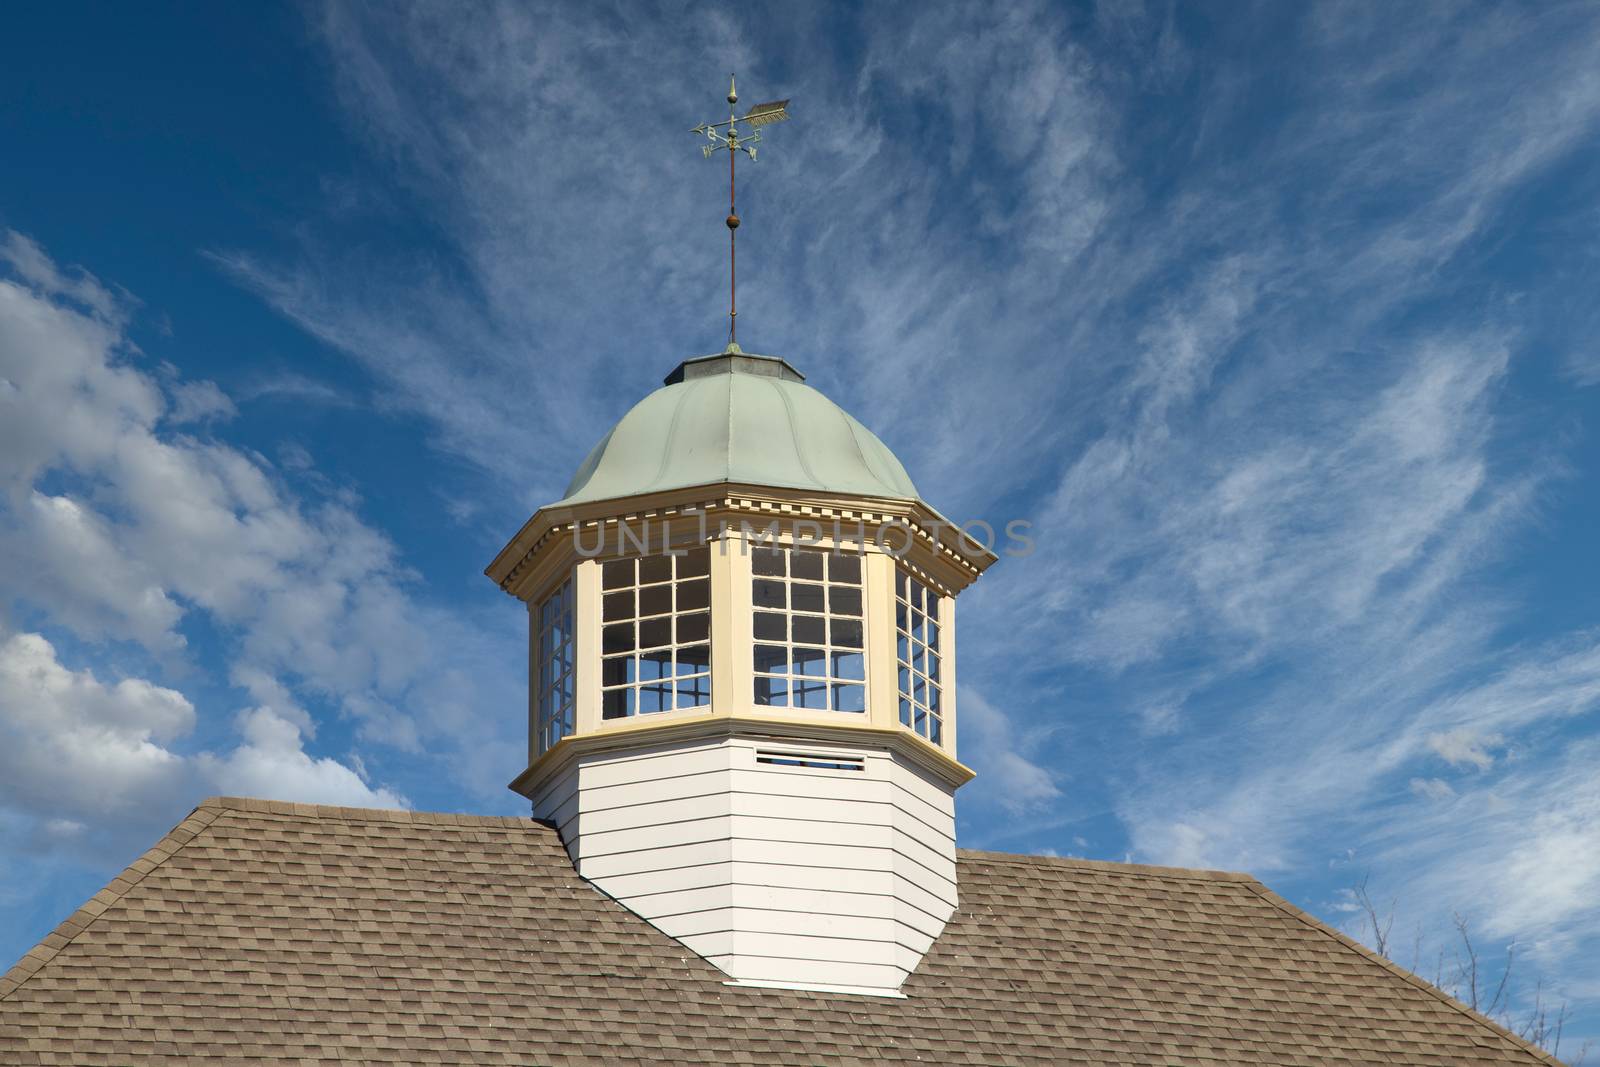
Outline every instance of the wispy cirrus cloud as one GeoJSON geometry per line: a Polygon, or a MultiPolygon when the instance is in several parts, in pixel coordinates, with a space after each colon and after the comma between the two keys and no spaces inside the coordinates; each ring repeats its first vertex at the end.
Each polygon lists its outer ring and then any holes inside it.
{"type": "MultiPolygon", "coordinates": [[[[440,444],[523,489],[511,512],[548,500],[595,437],[679,357],[720,344],[721,193],[681,131],[716,102],[709,71],[750,70],[746,91],[795,97],[795,115],[742,188],[745,346],[788,355],[897,448],[928,497],[958,517],[1001,510],[1034,518],[1039,552],[996,568],[963,600],[964,744],[988,768],[967,803],[1006,813],[1008,835],[1111,809],[1140,857],[1299,875],[1352,848],[1402,866],[1442,864],[1406,827],[1418,808],[1459,813],[1433,840],[1467,839],[1480,793],[1544,732],[1589,714],[1584,633],[1508,641],[1525,608],[1493,569],[1534,535],[1541,512],[1571,493],[1560,434],[1541,434],[1527,383],[1548,350],[1559,373],[1581,383],[1594,356],[1583,316],[1599,260],[1568,254],[1583,215],[1521,225],[1553,174],[1588,157],[1600,112],[1600,28],[1585,8],[1260,7],[1228,20],[1107,3],[1090,14],[1027,2],[999,8],[868,9],[849,18],[850,51],[816,51],[817,13],[670,20],[644,44],[604,11],[532,13],[506,5],[476,23],[413,8],[391,18],[335,6],[316,22],[350,121],[439,232],[446,254],[397,271],[369,248],[336,255],[337,216],[296,260],[219,254],[237,279],[372,372],[396,403],[429,418],[440,444]],[[575,130],[605,130],[609,157],[566,151],[575,130]],[[595,86],[650,86],[626,116],[595,86]],[[1515,679],[1518,703],[1467,714],[1515,679]]],[[[1562,805],[1548,790],[1506,787],[1496,795],[1530,825],[1562,805]]],[[[1462,906],[1512,916],[1499,883],[1448,867],[1482,892],[1462,906]]]]}

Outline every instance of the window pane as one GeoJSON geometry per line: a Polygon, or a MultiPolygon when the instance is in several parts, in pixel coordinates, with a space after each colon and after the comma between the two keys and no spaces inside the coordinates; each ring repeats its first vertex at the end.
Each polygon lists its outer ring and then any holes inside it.
{"type": "Polygon", "coordinates": [[[780,646],[756,645],[754,652],[754,668],[757,672],[778,673],[785,673],[787,669],[787,649],[780,646]]]}
{"type": "Polygon", "coordinates": [[[791,695],[791,707],[821,710],[827,710],[828,686],[825,682],[796,679],[792,682],[791,695]]]}
{"type": "Polygon", "coordinates": [[[646,616],[665,614],[672,610],[672,587],[667,585],[642,588],[639,593],[639,615],[646,616]]]}
{"type": "Polygon", "coordinates": [[[672,557],[663,555],[645,557],[639,560],[639,581],[641,585],[669,581],[672,576],[672,557]]]}
{"type": "Polygon", "coordinates": [[[703,676],[695,678],[680,680],[677,684],[677,707],[681,709],[707,705],[710,703],[709,678],[703,676]]]}
{"type": "Polygon", "coordinates": [[[633,655],[608,657],[602,661],[602,685],[609,686],[626,684],[635,680],[635,661],[633,655]]]}
{"type": "Polygon", "coordinates": [[[829,557],[829,577],[831,581],[855,584],[859,584],[861,579],[860,566],[860,557],[853,554],[842,554],[829,557]]]}
{"type": "Polygon", "coordinates": [[[902,571],[896,570],[896,592],[898,597],[905,597],[907,593],[907,575],[902,571]]]}
{"type": "Polygon", "coordinates": [[[919,641],[924,640],[924,633],[923,629],[924,621],[924,615],[919,611],[913,610],[911,616],[911,622],[910,633],[913,639],[919,641]]]}
{"type": "Polygon", "coordinates": [[[930,604],[930,613],[926,622],[926,641],[930,646],[937,647],[939,639],[939,629],[936,621],[936,616],[932,613],[935,609],[930,604]]]}
{"type": "Polygon", "coordinates": [[[928,739],[936,744],[942,744],[942,723],[939,718],[935,717],[930,719],[928,739]]]}
{"type": "Polygon", "coordinates": [[[911,687],[911,672],[907,667],[901,666],[898,672],[898,691],[903,695],[910,695],[911,687]]]}
{"type": "Polygon", "coordinates": [[[787,639],[786,624],[786,616],[779,613],[757,612],[754,617],[754,635],[757,640],[770,640],[783,641],[787,639]]]}
{"type": "Polygon", "coordinates": [[[673,669],[672,662],[674,657],[669,649],[643,653],[640,657],[640,676],[642,680],[649,681],[671,676],[673,669]]]}
{"type": "Polygon", "coordinates": [[[910,702],[903,698],[899,700],[899,710],[900,720],[904,725],[909,726],[912,724],[912,714],[910,702]]]}
{"type": "Polygon", "coordinates": [[[832,586],[829,589],[829,606],[831,611],[836,614],[859,616],[862,611],[862,598],[860,588],[832,586]]]}
{"type": "Polygon", "coordinates": [[[658,618],[639,622],[639,643],[641,648],[648,648],[670,644],[672,619],[668,618],[658,618]]]}
{"type": "Polygon", "coordinates": [[[820,613],[824,612],[823,586],[814,584],[796,582],[791,584],[791,610],[820,613]]]}
{"type": "Polygon", "coordinates": [[[794,616],[792,620],[793,640],[798,643],[804,643],[821,645],[825,643],[826,620],[819,617],[794,616]]]}
{"type": "Polygon", "coordinates": [[[676,674],[680,675],[707,673],[710,668],[709,645],[699,645],[679,649],[676,658],[676,674]]]}
{"type": "Polygon", "coordinates": [[[669,685],[647,685],[639,689],[638,708],[641,713],[650,713],[671,710],[673,703],[673,688],[669,685]]]}
{"type": "Polygon", "coordinates": [[[754,605],[758,608],[773,608],[782,609],[786,606],[785,593],[785,586],[783,582],[770,580],[755,580],[753,590],[753,597],[754,605]]]}
{"type": "Polygon", "coordinates": [[[863,644],[863,628],[861,622],[853,620],[833,620],[831,624],[832,642],[836,646],[851,648],[861,648],[863,644]]]}
{"type": "Polygon", "coordinates": [[[709,635],[709,613],[704,612],[694,614],[677,616],[677,640],[679,644],[706,641],[709,635]]]}
{"type": "Polygon", "coordinates": [[[832,654],[833,662],[832,677],[850,680],[864,680],[864,658],[860,652],[836,652],[832,654]]]}
{"type": "Polygon", "coordinates": [[[634,712],[633,689],[621,689],[603,693],[603,718],[608,719],[621,718],[631,716],[634,712]]]}
{"type": "Polygon", "coordinates": [[[897,603],[896,608],[896,625],[899,630],[904,631],[908,629],[908,607],[903,603],[897,603]]]}
{"type": "Polygon", "coordinates": [[[628,620],[634,617],[634,595],[631,591],[607,594],[604,598],[603,613],[603,620],[608,622],[628,620]]]}
{"type": "Polygon", "coordinates": [[[782,550],[761,548],[752,551],[752,567],[754,575],[763,576],[781,576],[785,575],[784,561],[787,554],[782,550]]]}
{"type": "Polygon", "coordinates": [[[634,624],[629,622],[605,626],[603,632],[603,653],[630,652],[634,647],[634,624]]]}
{"type": "Polygon", "coordinates": [[[813,551],[796,550],[790,554],[791,577],[821,582],[823,579],[824,556],[821,552],[813,551]]]}
{"type": "Polygon", "coordinates": [[[897,640],[897,658],[903,662],[909,662],[910,651],[909,650],[909,640],[905,635],[900,635],[897,640]]]}
{"type": "Polygon", "coordinates": [[[833,710],[844,712],[863,712],[865,708],[865,689],[863,685],[835,684],[833,688],[834,700],[833,710]]]}
{"type": "Polygon", "coordinates": [[[680,578],[684,578],[707,575],[709,571],[710,550],[708,545],[688,550],[686,554],[677,558],[677,573],[680,578]]]}
{"type": "Polygon", "coordinates": [[[755,682],[755,701],[758,705],[775,706],[787,706],[787,681],[783,679],[756,677],[755,682]]]}
{"type": "Polygon", "coordinates": [[[822,677],[826,672],[827,658],[823,649],[818,648],[794,647],[793,652],[794,673],[822,677]]]}
{"type": "Polygon", "coordinates": [[[635,565],[632,559],[606,562],[603,566],[603,589],[610,590],[627,587],[633,585],[634,569],[635,565]]]}
{"type": "Polygon", "coordinates": [[[937,682],[939,679],[940,667],[940,661],[938,656],[929,650],[926,656],[926,672],[931,682],[937,682]]]}
{"type": "Polygon", "coordinates": [[[679,583],[677,590],[677,610],[685,611],[709,608],[709,579],[700,579],[679,583]]]}

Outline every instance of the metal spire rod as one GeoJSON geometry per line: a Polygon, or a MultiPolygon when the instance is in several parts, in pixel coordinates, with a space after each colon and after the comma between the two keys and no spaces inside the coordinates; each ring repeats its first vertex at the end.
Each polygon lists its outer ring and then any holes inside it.
{"type": "Polygon", "coordinates": [[[725,122],[703,124],[690,131],[705,136],[711,143],[702,147],[707,160],[718,150],[727,150],[729,154],[730,204],[726,222],[730,237],[730,320],[729,345],[736,344],[737,303],[736,298],[736,233],[740,220],[736,212],[736,157],[738,152],[744,151],[753,162],[756,158],[756,145],[761,139],[761,126],[786,120],[790,117],[786,109],[788,100],[774,101],[753,106],[742,118],[737,116],[734,107],[738,99],[734,77],[730,73],[730,86],[727,98],[731,113],[725,122]],[[741,121],[752,131],[741,136],[738,126],[741,121]]]}

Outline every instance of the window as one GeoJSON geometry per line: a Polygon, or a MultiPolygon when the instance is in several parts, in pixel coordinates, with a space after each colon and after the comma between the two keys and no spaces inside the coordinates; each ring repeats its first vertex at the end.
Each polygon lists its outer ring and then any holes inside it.
{"type": "Polygon", "coordinates": [[[570,578],[539,605],[537,620],[538,653],[535,663],[537,674],[537,720],[535,726],[539,752],[546,751],[574,730],[573,582],[570,578]]]}
{"type": "Polygon", "coordinates": [[[939,622],[939,595],[902,570],[896,570],[896,612],[899,701],[899,714],[901,723],[935,744],[942,744],[941,649],[939,622]]]}
{"type": "Polygon", "coordinates": [[[754,620],[754,696],[755,704],[858,713],[865,711],[861,562],[860,555],[837,555],[818,550],[779,548],[755,550],[752,554],[754,620]]]}
{"type": "Polygon", "coordinates": [[[710,550],[702,545],[679,555],[663,555],[607,561],[602,569],[602,716],[608,719],[710,705],[710,550]]]}

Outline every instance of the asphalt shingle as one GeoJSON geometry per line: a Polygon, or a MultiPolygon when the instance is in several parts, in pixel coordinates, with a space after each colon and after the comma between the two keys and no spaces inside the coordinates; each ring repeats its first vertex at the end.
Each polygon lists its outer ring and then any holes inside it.
{"type": "Polygon", "coordinates": [[[526,819],[388,812],[224,798],[209,800],[0,978],[0,1061],[8,1064],[247,1063],[768,1063],[1460,1065],[1558,1062],[1298,910],[1246,875],[965,851],[959,855],[960,910],[896,999],[732,987],[716,969],[577,877],[553,829],[526,819]]]}

